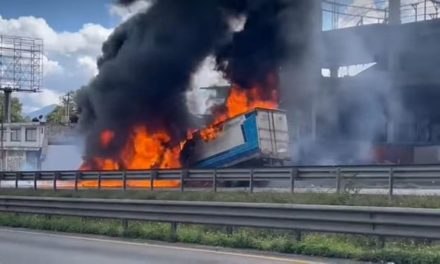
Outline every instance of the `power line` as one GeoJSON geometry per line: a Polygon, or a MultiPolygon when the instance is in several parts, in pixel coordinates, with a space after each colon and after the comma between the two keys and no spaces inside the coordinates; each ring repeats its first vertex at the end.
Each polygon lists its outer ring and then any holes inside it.
{"type": "Polygon", "coordinates": [[[362,17],[374,19],[385,19],[382,17],[376,17],[368,15],[356,14],[352,14],[339,11],[335,11],[324,9],[322,9],[324,12],[333,13],[341,15],[349,16],[354,17],[362,17]]]}
{"type": "Polygon", "coordinates": [[[346,7],[356,8],[361,9],[373,11],[385,11],[384,9],[371,7],[363,6],[353,5],[340,3],[338,2],[334,2],[326,0],[323,0],[322,2],[327,4],[339,6],[346,7]]]}

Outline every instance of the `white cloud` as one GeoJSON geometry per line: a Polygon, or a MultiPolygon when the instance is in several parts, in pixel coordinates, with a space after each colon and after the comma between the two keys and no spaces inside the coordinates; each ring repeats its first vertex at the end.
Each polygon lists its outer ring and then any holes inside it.
{"type": "Polygon", "coordinates": [[[338,27],[340,28],[351,27],[355,26],[359,24],[364,24],[381,23],[386,16],[385,7],[380,5],[376,3],[378,1],[372,0],[353,0],[350,7],[345,8],[345,10],[339,10],[345,13],[353,15],[358,15],[356,16],[348,16],[340,15],[338,22],[338,27]]]}
{"type": "Polygon", "coordinates": [[[76,32],[57,32],[51,28],[43,18],[37,18],[32,16],[20,17],[16,19],[5,19],[0,16],[0,34],[42,38],[44,40],[45,50],[49,53],[55,53],[63,55],[68,55],[83,54],[94,55],[99,54],[101,48],[102,42],[106,40],[111,33],[113,29],[109,29],[97,24],[84,24],[80,30],[76,32]]]}
{"type": "Polygon", "coordinates": [[[140,0],[133,3],[133,4],[129,6],[125,6],[114,4],[110,5],[109,9],[109,13],[113,16],[114,16],[118,17],[121,21],[125,21],[134,15],[140,12],[142,12],[146,10],[150,7],[151,3],[148,1],[144,0],[140,0]]]}
{"type": "Polygon", "coordinates": [[[227,81],[225,80],[220,72],[215,70],[215,58],[211,56],[204,60],[199,69],[195,74],[193,77],[193,89],[197,89],[201,87],[204,87],[216,85],[223,85],[227,83],[227,81]]]}
{"type": "Polygon", "coordinates": [[[84,24],[77,32],[57,32],[42,18],[29,16],[8,19],[0,17],[0,34],[42,38],[44,42],[45,53],[43,57],[44,69],[44,88],[41,93],[33,94],[13,94],[22,100],[24,112],[28,112],[50,104],[58,103],[59,96],[69,90],[76,89],[88,82],[97,72],[95,60],[101,53],[101,49],[102,43],[106,40],[113,30],[112,28],[106,28],[97,24],[84,24]]]}
{"type": "Polygon", "coordinates": [[[218,85],[225,85],[228,83],[223,77],[221,73],[215,70],[215,58],[211,56],[204,60],[200,67],[198,71],[194,74],[192,82],[192,90],[187,93],[187,104],[191,112],[195,114],[201,114],[206,112],[212,105],[212,103],[209,99],[212,95],[212,91],[201,90],[200,88],[218,85]]]}
{"type": "Polygon", "coordinates": [[[83,57],[79,57],[77,60],[78,65],[83,69],[85,73],[91,77],[95,76],[98,74],[98,70],[95,58],[88,56],[81,56],[83,57]]]}
{"type": "Polygon", "coordinates": [[[100,25],[92,24],[86,24],[77,32],[63,32],[57,35],[57,39],[56,44],[49,48],[53,50],[63,54],[81,54],[96,55],[100,53],[102,44],[108,37],[114,29],[109,29],[105,28],[100,25]]]}
{"type": "Polygon", "coordinates": [[[49,59],[45,56],[43,56],[43,75],[44,77],[52,75],[59,74],[63,73],[63,69],[59,62],[57,61],[51,60],[49,59]]]}

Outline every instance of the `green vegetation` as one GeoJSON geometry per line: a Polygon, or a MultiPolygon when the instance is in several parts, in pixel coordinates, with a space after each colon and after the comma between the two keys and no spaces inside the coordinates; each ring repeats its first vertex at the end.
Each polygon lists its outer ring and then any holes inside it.
{"type": "Polygon", "coordinates": [[[60,104],[57,105],[53,111],[46,116],[46,121],[51,124],[56,124],[73,122],[74,124],[77,120],[77,108],[76,103],[74,100],[76,96],[76,91],[70,91],[65,94],[65,95],[60,97],[60,104]]]}
{"type": "Polygon", "coordinates": [[[427,242],[411,240],[398,240],[388,241],[382,249],[378,239],[351,235],[326,235],[310,233],[303,235],[303,239],[299,242],[295,241],[292,234],[284,231],[278,231],[258,230],[245,228],[236,230],[230,234],[226,232],[224,227],[188,225],[179,225],[174,235],[170,224],[135,222],[129,222],[127,229],[124,231],[122,221],[72,217],[52,217],[9,214],[0,214],[0,226],[21,227],[64,232],[105,235],[109,236],[159,240],[173,242],[181,242],[225,247],[253,249],[286,253],[292,253],[316,256],[347,258],[365,261],[378,261],[415,264],[422,263],[440,263],[440,245],[432,245],[427,242]]]}
{"type": "MultiPolygon", "coordinates": [[[[22,104],[19,100],[19,99],[15,97],[11,97],[11,122],[15,123],[18,122],[23,122],[24,120],[23,116],[22,115],[22,104]]],[[[4,94],[2,93],[0,93],[0,122],[2,118],[3,120],[4,100],[4,94]]]]}
{"type": "Polygon", "coordinates": [[[151,192],[147,190],[129,191],[124,192],[117,190],[83,190],[76,192],[71,190],[67,191],[63,191],[37,190],[39,191],[30,190],[0,189],[0,195],[15,195],[38,196],[68,197],[85,198],[107,198],[122,199],[167,200],[200,201],[248,202],[263,203],[281,203],[304,204],[340,205],[363,206],[382,206],[425,208],[440,208],[440,199],[435,196],[395,196],[391,202],[387,195],[373,195],[351,194],[345,193],[341,194],[319,193],[283,193],[267,192],[263,193],[231,192],[182,192],[173,191],[167,192],[163,191],[151,192]]]}

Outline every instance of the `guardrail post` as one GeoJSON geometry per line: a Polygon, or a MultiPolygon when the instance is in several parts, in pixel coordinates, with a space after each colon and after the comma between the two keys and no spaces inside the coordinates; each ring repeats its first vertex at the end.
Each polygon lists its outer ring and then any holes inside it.
{"type": "Polygon", "coordinates": [[[18,185],[19,177],[20,173],[19,172],[15,172],[15,189],[18,189],[18,185]]]}
{"type": "Polygon", "coordinates": [[[57,191],[57,181],[59,172],[54,172],[53,179],[53,190],[56,191],[57,191]]]}
{"type": "Polygon", "coordinates": [[[389,195],[389,200],[392,200],[393,192],[394,179],[393,175],[394,177],[394,172],[392,166],[389,170],[389,193],[388,191],[389,195]]]}
{"type": "Polygon", "coordinates": [[[254,189],[254,170],[252,169],[250,169],[249,174],[250,172],[249,187],[249,192],[252,193],[253,193],[254,189]]]}
{"type": "Polygon", "coordinates": [[[184,187],[185,179],[186,179],[188,174],[188,170],[184,169],[181,170],[180,179],[180,192],[184,192],[184,187]]]}
{"type": "Polygon", "coordinates": [[[297,177],[298,173],[298,169],[296,168],[291,168],[290,173],[290,192],[293,193],[294,193],[295,185],[295,181],[297,177]]]}
{"type": "Polygon", "coordinates": [[[216,192],[217,192],[217,171],[218,170],[214,169],[213,174],[213,181],[212,179],[213,183],[213,191],[216,192]]]}
{"type": "Polygon", "coordinates": [[[154,191],[154,179],[157,175],[157,171],[156,170],[152,170],[150,173],[150,191],[154,191]]]}
{"type": "Polygon", "coordinates": [[[338,194],[341,193],[341,172],[339,166],[336,170],[336,191],[338,194]]]}
{"type": "Polygon", "coordinates": [[[385,247],[386,239],[384,236],[379,236],[378,239],[378,248],[383,249],[385,247]]]}
{"type": "Polygon", "coordinates": [[[231,225],[227,225],[226,228],[226,232],[228,235],[232,235],[234,230],[234,227],[231,225]]]}
{"type": "Polygon", "coordinates": [[[33,187],[34,190],[37,190],[37,179],[39,175],[39,172],[34,172],[33,187]]]}
{"type": "Polygon", "coordinates": [[[78,182],[80,177],[80,173],[81,172],[77,171],[76,170],[75,175],[74,190],[77,191],[78,191],[78,182]]]}
{"type": "Polygon", "coordinates": [[[294,241],[299,242],[302,240],[302,234],[300,230],[295,230],[294,229],[293,234],[294,241]]]}
{"type": "Polygon", "coordinates": [[[170,223],[171,225],[171,240],[175,241],[177,238],[177,232],[178,224],[176,222],[172,222],[170,223]]]}
{"type": "Polygon", "coordinates": [[[99,191],[101,188],[101,179],[102,175],[101,171],[98,171],[98,182],[97,187],[99,191]]]}
{"type": "Polygon", "coordinates": [[[122,171],[122,176],[123,186],[122,186],[124,191],[126,191],[127,187],[127,184],[126,171],[122,171]]]}
{"type": "Polygon", "coordinates": [[[123,235],[127,235],[128,231],[128,219],[122,219],[121,223],[122,222],[123,235]]]}

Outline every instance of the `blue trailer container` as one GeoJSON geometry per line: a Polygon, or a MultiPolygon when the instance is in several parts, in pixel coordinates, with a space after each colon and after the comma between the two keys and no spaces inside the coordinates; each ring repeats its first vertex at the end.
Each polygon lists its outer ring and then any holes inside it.
{"type": "Polygon", "coordinates": [[[208,141],[197,138],[193,144],[192,149],[192,156],[191,167],[202,168],[215,168],[228,167],[252,161],[284,161],[289,160],[290,156],[288,151],[289,141],[287,121],[285,112],[278,110],[262,109],[258,108],[253,111],[249,112],[226,121],[220,124],[221,130],[215,139],[208,141]]]}

